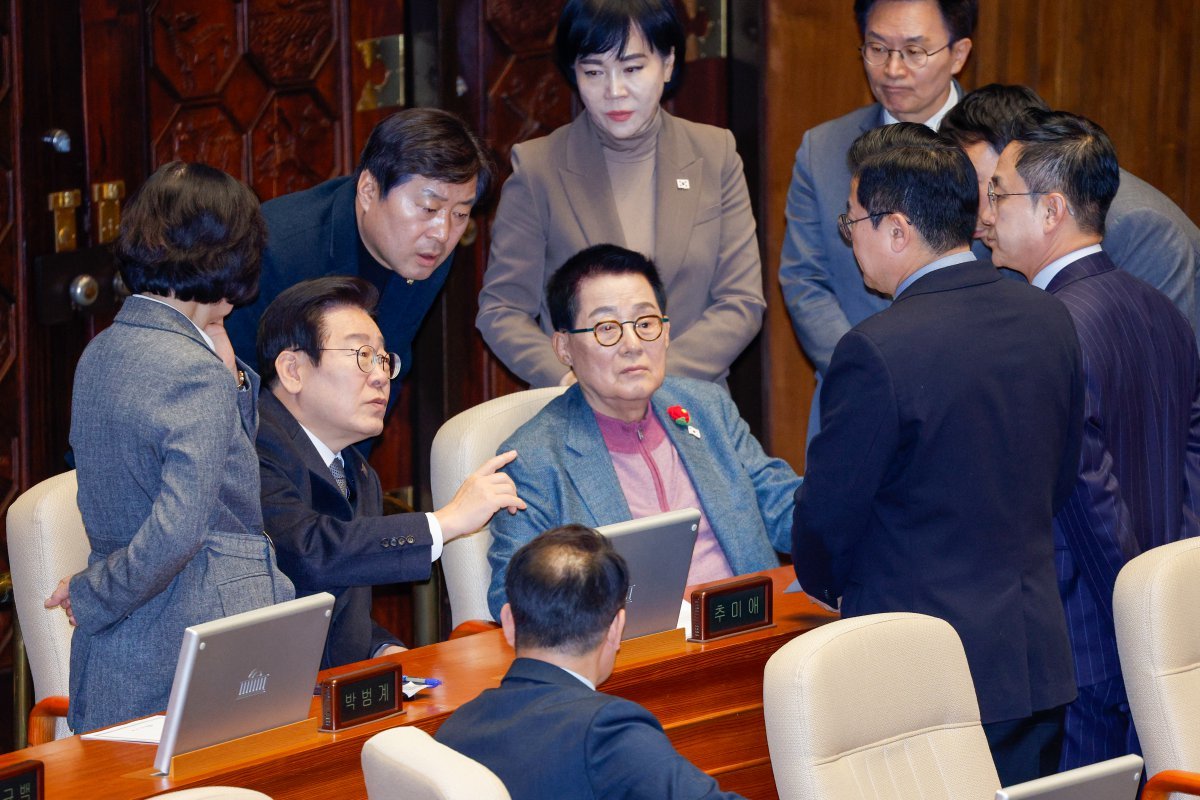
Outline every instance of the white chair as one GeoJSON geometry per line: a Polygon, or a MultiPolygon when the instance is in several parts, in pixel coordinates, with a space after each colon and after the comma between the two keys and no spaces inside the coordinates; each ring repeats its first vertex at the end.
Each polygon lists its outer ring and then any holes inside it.
{"type": "Polygon", "coordinates": [[[33,680],[36,705],[30,715],[29,743],[37,744],[72,735],[65,720],[72,629],[62,608],[47,609],[42,605],[63,578],[86,568],[90,547],[76,502],[77,485],[75,472],[71,471],[51,477],[28,490],[10,506],[7,516],[8,547],[17,615],[23,636],[33,680]]]}
{"type": "Polygon", "coordinates": [[[980,721],[976,696],[962,644],[953,628],[943,620],[919,614],[887,613],[835,621],[799,636],[775,653],[766,664],[763,689],[766,731],[778,793],[781,800],[949,798],[953,800],[992,800],[1000,785],[980,721]]]}
{"type": "MultiPolygon", "coordinates": [[[[433,504],[439,508],[449,502],[463,481],[486,460],[495,455],[499,446],[518,428],[533,417],[551,400],[566,390],[563,386],[518,392],[493,399],[456,415],[440,428],[432,443],[430,474],[433,504]]],[[[487,527],[446,544],[441,561],[451,608],[452,624],[456,629],[466,621],[492,619],[487,602],[487,590],[492,576],[486,555],[492,539],[487,527]]]]}
{"type": "Polygon", "coordinates": [[[369,800],[510,800],[510,796],[500,779],[483,765],[437,742],[423,730],[408,725],[380,732],[367,740],[360,755],[369,800]]]}
{"type": "Polygon", "coordinates": [[[1113,602],[1118,648],[1128,698],[1150,778],[1142,800],[1165,797],[1172,791],[1200,796],[1200,538],[1190,538],[1154,548],[1127,563],[1116,579],[1113,602]]]}
{"type": "Polygon", "coordinates": [[[157,799],[162,798],[170,798],[174,800],[273,800],[270,796],[254,790],[234,787],[216,786],[209,786],[173,791],[153,796],[157,799]]]}

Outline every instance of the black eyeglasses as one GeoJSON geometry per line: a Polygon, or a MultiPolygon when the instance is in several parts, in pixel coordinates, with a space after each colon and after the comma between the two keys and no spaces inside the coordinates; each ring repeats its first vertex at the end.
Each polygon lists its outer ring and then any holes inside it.
{"type": "Polygon", "coordinates": [[[614,346],[621,340],[623,332],[623,326],[629,324],[633,326],[633,330],[639,339],[649,342],[657,340],[662,334],[665,323],[669,322],[669,318],[664,316],[650,315],[645,315],[633,320],[622,321],[612,320],[606,320],[598,322],[592,327],[561,331],[568,334],[592,333],[599,344],[606,347],[614,346]]]}
{"type": "Polygon", "coordinates": [[[1034,191],[1017,193],[1000,193],[995,191],[993,182],[989,180],[987,188],[987,197],[992,207],[997,206],[997,200],[1013,196],[1033,196],[1049,194],[1049,192],[1034,191]]]}
{"type": "Polygon", "coordinates": [[[369,345],[364,345],[358,348],[319,348],[323,352],[330,351],[355,353],[358,367],[363,373],[371,374],[376,364],[381,365],[391,380],[398,376],[401,369],[401,360],[397,353],[377,351],[369,345]]]}
{"type": "Polygon", "coordinates": [[[861,221],[887,215],[896,212],[886,211],[866,215],[856,219],[851,219],[847,213],[841,213],[838,217],[838,223],[839,231],[843,239],[846,244],[852,244],[852,231],[851,226],[861,221]]]}
{"type": "Polygon", "coordinates": [[[950,47],[953,42],[949,42],[944,46],[933,51],[928,51],[918,45],[910,44],[898,49],[889,48],[878,42],[866,42],[859,49],[866,64],[873,66],[881,66],[887,63],[891,53],[897,53],[905,64],[916,69],[924,68],[930,57],[950,47]]]}

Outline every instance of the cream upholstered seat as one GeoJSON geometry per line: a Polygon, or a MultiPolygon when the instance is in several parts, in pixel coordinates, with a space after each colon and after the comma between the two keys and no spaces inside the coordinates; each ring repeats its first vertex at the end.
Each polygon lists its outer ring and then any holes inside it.
{"type": "Polygon", "coordinates": [[[801,635],[776,652],[767,663],[764,678],[764,712],[772,764],[780,800],[906,800],[910,798],[945,798],[949,800],[991,800],[1000,786],[980,720],[976,695],[961,642],[952,627],[943,620],[919,614],[887,613],[836,621],[801,635]]]}
{"type": "Polygon", "coordinates": [[[171,800],[271,800],[270,796],[254,790],[234,787],[217,786],[186,789],[155,795],[155,798],[171,798],[171,800]]]}
{"type": "Polygon", "coordinates": [[[1116,578],[1113,602],[1118,648],[1127,693],[1150,780],[1143,798],[1149,798],[1168,781],[1160,776],[1165,771],[1192,773],[1173,776],[1174,788],[1200,795],[1200,590],[1200,538],[1190,538],[1154,548],[1127,563],[1116,578]]]}
{"type": "Polygon", "coordinates": [[[422,730],[408,725],[384,731],[369,738],[362,749],[361,761],[369,800],[509,800],[510,796],[500,779],[482,764],[439,743],[422,730]]]}
{"type": "MultiPolygon", "coordinates": [[[[431,455],[431,487],[434,506],[441,507],[450,500],[465,478],[496,453],[499,446],[518,428],[533,417],[551,400],[566,390],[563,386],[523,391],[496,398],[460,413],[446,422],[434,438],[431,455]]],[[[446,544],[441,561],[452,612],[452,625],[456,627],[469,620],[492,620],[486,596],[492,574],[486,558],[492,536],[486,527],[477,532],[464,536],[446,544]]]]}
{"type": "Polygon", "coordinates": [[[64,716],[58,716],[53,725],[37,721],[50,719],[40,714],[42,709],[53,707],[65,714],[69,680],[69,667],[72,630],[63,609],[45,609],[43,604],[63,577],[72,575],[86,568],[90,547],[76,502],[77,485],[75,471],[70,471],[52,477],[30,488],[10,506],[7,516],[8,545],[16,608],[33,679],[35,699],[39,705],[34,711],[30,727],[30,744],[71,735],[64,716]]]}

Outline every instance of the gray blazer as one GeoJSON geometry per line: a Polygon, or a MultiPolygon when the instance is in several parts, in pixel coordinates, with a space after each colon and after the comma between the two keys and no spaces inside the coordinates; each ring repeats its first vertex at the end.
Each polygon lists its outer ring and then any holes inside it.
{"type": "MultiPolygon", "coordinates": [[[[767,456],[725,391],[709,382],[668,377],[650,403],[680,456],[716,538],[736,575],[779,566],[777,553],[790,551],[794,495],[802,481],[784,461],[767,456]],[[671,421],[666,410],[675,404],[687,408],[700,439],[671,421]]],[[[632,517],[594,414],[577,384],[552,401],[499,448],[498,452],[516,449],[519,456],[505,468],[528,507],[514,515],[497,513],[490,524],[494,539],[487,556],[493,573],[488,605],[496,620],[506,599],[504,584],[507,564],[517,549],[544,531],[573,521],[593,527],[628,520],[632,517]]]]}
{"type": "Polygon", "coordinates": [[[184,315],[160,303],[134,296],[126,301],[112,325],[88,344],[75,374],[70,439],[77,465],[79,507],[92,549],[88,568],[70,579],[70,598],[78,626],[72,639],[69,724],[78,733],[159,711],[166,708],[184,627],[293,598],[293,584],[278,571],[270,542],[264,534],[259,503],[259,470],[255,448],[257,376],[250,372],[251,390],[239,393],[229,372],[184,315]]]}
{"type": "MultiPolygon", "coordinates": [[[[682,120],[664,112],[656,159],[655,261],[666,288],[671,329],[668,373],[710,380],[723,380],[731,363],[760,330],[765,304],[756,229],[742,167],[732,134],[727,130],[682,120]]],[[[516,374],[535,387],[557,385],[566,372],[548,343],[551,327],[544,289],[551,275],[571,256],[592,244],[625,243],[600,142],[585,113],[547,136],[514,146],[512,153],[513,174],[505,183],[492,231],[492,242],[476,324],[493,352],[516,374]]]]}

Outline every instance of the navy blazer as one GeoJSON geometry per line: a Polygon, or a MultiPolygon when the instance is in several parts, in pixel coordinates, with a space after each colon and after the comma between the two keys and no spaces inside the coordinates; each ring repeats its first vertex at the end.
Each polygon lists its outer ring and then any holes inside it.
{"type": "MultiPolygon", "coordinates": [[[[779,566],[777,551],[786,553],[790,545],[790,527],[794,493],[801,480],[783,460],[767,456],[725,390],[707,381],[668,376],[650,402],[686,469],[712,530],[735,575],[779,566]],[[676,404],[688,409],[700,439],[671,421],[666,410],[676,404]]],[[[518,457],[505,468],[528,507],[514,515],[499,513],[491,521],[493,540],[487,556],[493,574],[488,596],[490,609],[496,620],[506,599],[504,585],[507,564],[519,547],[553,527],[572,522],[594,527],[629,520],[632,516],[593,412],[577,384],[553,400],[503,444],[497,452],[517,449],[518,457]]]]}
{"type": "Polygon", "coordinates": [[[1054,573],[1052,517],[1072,491],[1080,446],[1083,393],[1079,348],[1069,315],[1059,301],[1027,285],[1004,279],[994,269],[975,262],[943,268],[919,279],[888,309],[859,324],[838,343],[822,392],[822,429],[810,445],[805,479],[797,494],[793,558],[797,576],[807,592],[831,604],[840,596],[844,617],[897,610],[924,613],[949,621],[963,641],[985,723],[1020,718],[1069,702],[1075,695],[1069,644],[1054,573]]]}
{"type": "Polygon", "coordinates": [[[1200,533],[1200,365],[1192,328],[1164,294],[1118,268],[1104,251],[1075,260],[1052,279],[1047,290],[1066,305],[1076,326],[1082,351],[1086,385],[1082,454],[1074,492],[1055,518],[1056,558],[1079,686],[1086,686],[1121,675],[1113,624],[1112,597],[1116,576],[1127,561],[1150,548],[1200,533]]]}
{"type": "MultiPolygon", "coordinates": [[[[356,275],[382,284],[376,318],[388,349],[401,357],[401,378],[410,371],[413,339],[447,277],[453,261],[453,252],[427,279],[411,283],[377,263],[360,242],[355,212],[356,176],[332,179],[308,190],[285,195],[263,204],[262,211],[268,227],[268,243],[263,255],[258,298],[253,304],[237,309],[227,317],[226,329],[237,354],[248,363],[257,364],[256,343],[257,327],[264,309],[285,289],[303,280],[329,275],[356,275]]],[[[389,411],[401,391],[395,383],[389,401],[389,411]]]]}
{"type": "Polygon", "coordinates": [[[565,670],[543,661],[517,657],[498,688],[489,689],[450,715],[434,736],[440,742],[485,765],[499,777],[514,800],[593,800],[597,798],[731,800],[739,796],[721,791],[714,780],[676,752],[656,718],[637,703],[592,690],[565,670]]]}
{"type": "Polygon", "coordinates": [[[262,485],[262,507],[265,529],[275,544],[279,568],[294,582],[298,597],[325,591],[335,595],[335,605],[321,667],[326,668],[368,659],[383,645],[403,643],[371,619],[372,585],[427,579],[430,575],[432,540],[426,514],[416,513],[382,516],[382,494],[377,474],[353,446],[341,450],[351,497],[344,497],[317,450],[294,416],[265,387],[259,396],[260,420],[257,445],[262,485]]]}

